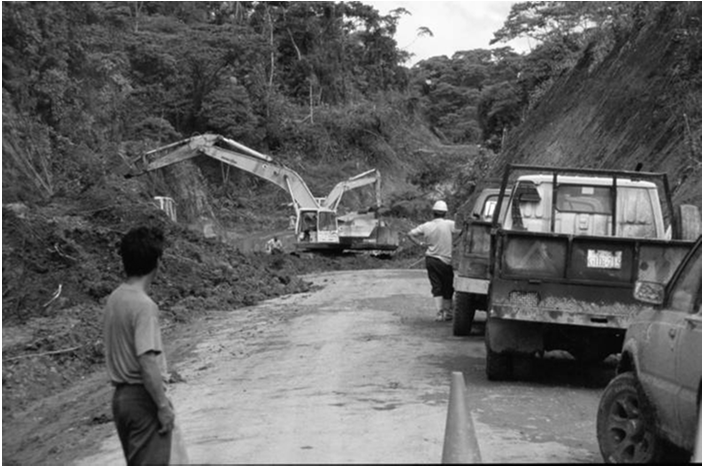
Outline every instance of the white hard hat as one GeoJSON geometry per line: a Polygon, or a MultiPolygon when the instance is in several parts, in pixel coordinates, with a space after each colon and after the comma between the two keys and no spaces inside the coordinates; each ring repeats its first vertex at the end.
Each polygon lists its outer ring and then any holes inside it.
{"type": "Polygon", "coordinates": [[[448,210],[447,205],[444,201],[440,200],[436,201],[432,208],[433,211],[443,212],[447,212],[448,210]]]}

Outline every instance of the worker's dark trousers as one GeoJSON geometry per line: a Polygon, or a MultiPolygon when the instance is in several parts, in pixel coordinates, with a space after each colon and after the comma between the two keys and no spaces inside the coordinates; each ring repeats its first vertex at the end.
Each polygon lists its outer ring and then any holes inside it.
{"type": "Polygon", "coordinates": [[[432,288],[432,296],[437,297],[441,296],[443,299],[450,300],[452,299],[454,290],[453,286],[454,274],[452,266],[435,257],[426,256],[425,262],[429,280],[432,288]]]}
{"type": "Polygon", "coordinates": [[[168,464],[170,460],[172,431],[162,435],[158,433],[160,426],[158,418],[158,408],[143,385],[120,384],[116,388],[113,396],[112,405],[113,415],[124,454],[128,465],[168,464]]]}

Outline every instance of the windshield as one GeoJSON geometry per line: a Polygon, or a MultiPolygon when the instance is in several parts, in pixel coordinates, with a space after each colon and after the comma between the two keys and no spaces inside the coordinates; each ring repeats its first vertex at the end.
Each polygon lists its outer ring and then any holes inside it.
{"type": "Polygon", "coordinates": [[[336,215],[332,212],[319,212],[319,231],[337,231],[336,215]]]}

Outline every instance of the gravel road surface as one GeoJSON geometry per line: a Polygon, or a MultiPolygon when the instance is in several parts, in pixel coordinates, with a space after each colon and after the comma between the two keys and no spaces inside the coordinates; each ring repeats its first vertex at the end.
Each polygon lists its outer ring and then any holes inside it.
{"type": "MultiPolygon", "coordinates": [[[[438,463],[441,458],[452,370],[463,372],[483,462],[600,462],[594,423],[599,395],[612,374],[612,367],[584,367],[564,358],[546,359],[537,364],[535,378],[529,382],[487,382],[484,372],[485,351],[482,332],[463,338],[453,337],[449,323],[435,323],[428,281],[423,270],[376,270],[328,273],[304,277],[316,285],[313,292],[279,298],[239,312],[215,314],[194,338],[191,356],[174,368],[186,380],[169,388],[193,463],[438,463]]],[[[99,454],[77,460],[76,465],[125,464],[115,434],[102,444],[99,454]]]]}

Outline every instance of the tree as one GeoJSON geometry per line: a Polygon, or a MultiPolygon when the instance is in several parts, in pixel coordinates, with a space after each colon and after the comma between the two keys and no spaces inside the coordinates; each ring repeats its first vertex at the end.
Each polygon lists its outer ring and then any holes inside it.
{"type": "Polygon", "coordinates": [[[483,139],[488,147],[495,151],[500,151],[503,135],[510,129],[519,125],[522,105],[519,91],[512,83],[504,82],[487,87],[482,93],[478,107],[478,121],[483,133],[483,139]]]}
{"type": "Polygon", "coordinates": [[[643,18],[649,12],[659,7],[662,2],[580,1],[579,2],[520,2],[513,5],[507,19],[501,28],[496,32],[490,43],[505,42],[521,37],[528,37],[540,44],[553,41],[558,42],[565,40],[576,41],[582,50],[592,39],[603,43],[609,40],[618,41],[622,39],[632,30],[641,26],[643,18]]]}

